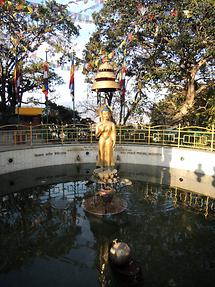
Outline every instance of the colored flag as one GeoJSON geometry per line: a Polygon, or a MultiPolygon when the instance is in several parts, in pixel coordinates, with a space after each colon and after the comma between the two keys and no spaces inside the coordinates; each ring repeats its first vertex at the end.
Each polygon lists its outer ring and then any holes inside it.
{"type": "Polygon", "coordinates": [[[176,17],[178,14],[177,10],[174,8],[173,8],[170,13],[171,16],[176,17]]]}
{"type": "Polygon", "coordinates": [[[107,61],[107,57],[104,55],[102,55],[101,58],[102,63],[105,63],[107,61]]]}
{"type": "Polygon", "coordinates": [[[32,14],[33,12],[33,8],[31,6],[27,6],[28,14],[32,14]]]}
{"type": "Polygon", "coordinates": [[[129,42],[132,42],[133,38],[133,36],[131,32],[130,34],[129,32],[128,37],[129,42]]]}
{"type": "Polygon", "coordinates": [[[98,67],[99,63],[99,59],[96,59],[94,63],[95,67],[98,67]]]}
{"type": "Polygon", "coordinates": [[[21,2],[21,4],[17,3],[19,4],[16,4],[16,8],[18,11],[21,10],[25,7],[21,2]]]}
{"type": "Polygon", "coordinates": [[[1,6],[5,6],[3,7],[7,8],[10,6],[11,6],[11,2],[7,0],[3,0],[5,1],[1,1],[1,6]]]}
{"type": "Polygon", "coordinates": [[[49,69],[48,62],[46,61],[43,66],[43,84],[42,91],[44,94],[47,101],[48,99],[48,71],[49,69]]]}
{"type": "Polygon", "coordinates": [[[110,52],[108,55],[108,59],[112,59],[114,55],[114,51],[110,52]]]}
{"type": "Polygon", "coordinates": [[[21,69],[20,64],[17,60],[16,58],[16,62],[13,74],[13,86],[16,98],[19,103],[21,100],[20,90],[21,76],[21,69]]]}
{"type": "Polygon", "coordinates": [[[126,40],[124,39],[119,46],[120,49],[124,48],[122,47],[126,45],[126,40]]]}
{"type": "Polygon", "coordinates": [[[120,88],[122,93],[121,96],[123,102],[125,99],[125,95],[126,89],[125,84],[126,68],[126,62],[124,59],[123,65],[120,76],[120,88]]]}
{"type": "Polygon", "coordinates": [[[73,99],[74,99],[74,88],[75,90],[74,83],[75,85],[74,80],[75,69],[74,54],[72,57],[72,60],[70,72],[70,78],[69,85],[70,93],[73,99]]]}
{"type": "Polygon", "coordinates": [[[183,12],[186,17],[187,18],[191,18],[193,15],[192,11],[188,10],[183,10],[183,12]]]}
{"type": "Polygon", "coordinates": [[[0,0],[0,6],[2,6],[3,7],[5,3],[5,1],[4,0],[0,0]]]}

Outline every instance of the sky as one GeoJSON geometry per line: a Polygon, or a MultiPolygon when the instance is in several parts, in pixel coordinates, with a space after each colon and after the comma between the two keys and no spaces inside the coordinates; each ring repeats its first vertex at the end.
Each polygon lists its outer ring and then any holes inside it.
{"type": "MultiPolygon", "coordinates": [[[[61,85],[55,87],[56,91],[54,94],[58,97],[55,101],[57,104],[72,108],[72,100],[70,95],[69,86],[69,81],[70,71],[59,67],[60,68],[55,68],[55,72],[62,77],[65,83],[61,85]]],[[[58,0],[57,2],[62,4],[66,4],[70,2],[69,7],[69,11],[76,13],[84,12],[80,13],[85,16],[91,16],[94,11],[99,11],[102,7],[102,1],[98,0],[78,0],[68,1],[58,0]]],[[[95,25],[92,23],[88,23],[77,21],[75,21],[75,25],[79,25],[81,27],[80,34],[74,41],[71,45],[74,49],[77,56],[81,58],[82,56],[82,52],[91,35],[95,29],[95,25]]],[[[87,92],[88,86],[85,82],[85,75],[82,74],[81,68],[75,71],[75,102],[77,107],[81,101],[87,101],[87,92]]],[[[45,101],[44,95],[40,89],[32,94],[27,93],[23,95],[23,101],[25,101],[28,97],[33,95],[41,102],[45,101]]],[[[45,48],[45,44],[36,52],[37,56],[43,58],[45,61],[45,54],[44,52],[45,48]]],[[[39,0],[34,0],[31,2],[38,3],[44,2],[39,0]]]]}

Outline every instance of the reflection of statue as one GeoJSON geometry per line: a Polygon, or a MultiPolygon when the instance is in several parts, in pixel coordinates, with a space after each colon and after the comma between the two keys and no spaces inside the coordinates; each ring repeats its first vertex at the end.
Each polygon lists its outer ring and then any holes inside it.
{"type": "Polygon", "coordinates": [[[116,136],[116,132],[115,125],[111,120],[111,112],[108,106],[103,106],[101,110],[101,122],[97,124],[96,129],[96,135],[97,139],[99,136],[99,150],[97,166],[105,167],[106,166],[114,166],[113,153],[113,149],[115,148],[116,136]]]}

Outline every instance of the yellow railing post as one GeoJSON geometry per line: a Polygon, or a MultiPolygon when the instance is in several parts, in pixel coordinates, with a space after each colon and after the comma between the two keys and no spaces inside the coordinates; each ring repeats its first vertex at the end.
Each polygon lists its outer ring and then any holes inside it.
{"type": "Polygon", "coordinates": [[[178,142],[177,147],[179,148],[180,147],[180,143],[181,131],[181,125],[179,122],[178,131],[178,142]]]}
{"type": "Polygon", "coordinates": [[[49,138],[48,126],[46,126],[46,141],[47,145],[49,141],[48,136],[49,138]]]}
{"type": "Polygon", "coordinates": [[[162,145],[164,145],[164,129],[162,129],[162,145]]]}
{"type": "Polygon", "coordinates": [[[30,121],[30,128],[29,126],[30,130],[30,146],[32,146],[33,140],[32,126],[32,124],[30,121]]]}
{"type": "Polygon", "coordinates": [[[78,139],[78,133],[79,135],[78,129],[79,128],[75,127],[75,140],[77,143],[78,139]]]}
{"type": "Polygon", "coordinates": [[[214,124],[212,124],[212,130],[211,143],[211,153],[213,151],[214,139],[214,124]]]}
{"type": "Polygon", "coordinates": [[[151,127],[149,125],[148,130],[148,144],[150,144],[151,131],[151,127]]]}
{"type": "Polygon", "coordinates": [[[62,146],[64,143],[64,134],[63,123],[61,123],[61,130],[60,137],[62,146]]]}
{"type": "Polygon", "coordinates": [[[2,139],[0,143],[4,144],[3,143],[5,142],[4,137],[5,139],[4,132],[2,129],[2,139]]]}
{"type": "Polygon", "coordinates": [[[16,146],[17,142],[17,131],[15,129],[14,134],[14,143],[16,146]]]}
{"type": "Polygon", "coordinates": [[[119,143],[121,146],[122,140],[122,129],[120,124],[119,129],[119,143]]]}
{"type": "Polygon", "coordinates": [[[92,123],[90,126],[90,141],[91,145],[93,141],[92,136],[93,138],[92,133],[92,123]]]}

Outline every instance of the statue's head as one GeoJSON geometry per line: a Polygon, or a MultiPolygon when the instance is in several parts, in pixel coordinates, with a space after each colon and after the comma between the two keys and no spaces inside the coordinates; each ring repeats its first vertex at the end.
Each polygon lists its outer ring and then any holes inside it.
{"type": "Polygon", "coordinates": [[[106,105],[104,105],[103,107],[102,105],[100,112],[100,117],[101,115],[102,119],[106,119],[107,120],[111,119],[111,117],[112,113],[110,108],[106,105]]]}

